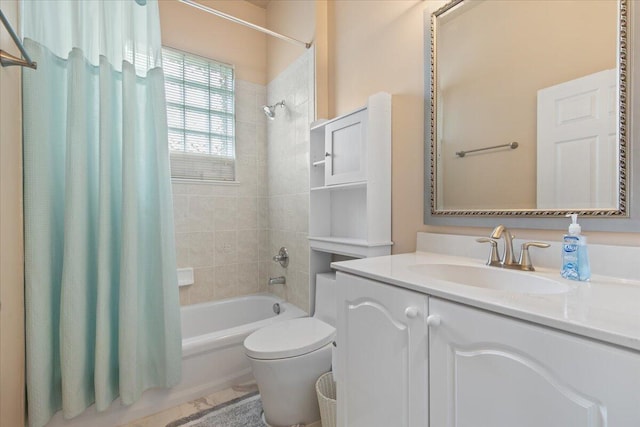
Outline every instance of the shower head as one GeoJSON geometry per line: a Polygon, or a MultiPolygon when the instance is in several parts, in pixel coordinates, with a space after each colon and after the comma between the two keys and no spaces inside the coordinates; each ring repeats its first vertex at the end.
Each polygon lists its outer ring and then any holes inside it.
{"type": "Polygon", "coordinates": [[[269,119],[274,120],[275,116],[275,106],[270,106],[264,105],[263,108],[264,113],[269,119]]]}
{"type": "Polygon", "coordinates": [[[271,120],[274,120],[276,115],[276,111],[275,111],[277,106],[285,107],[285,101],[283,100],[271,106],[266,105],[262,106],[264,114],[271,120]]]}

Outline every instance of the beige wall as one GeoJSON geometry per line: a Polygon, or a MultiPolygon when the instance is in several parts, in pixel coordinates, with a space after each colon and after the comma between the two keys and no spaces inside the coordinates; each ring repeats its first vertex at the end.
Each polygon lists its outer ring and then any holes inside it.
{"type": "Polygon", "coordinates": [[[339,115],[365,104],[369,95],[381,91],[393,94],[392,142],[392,238],[394,242],[393,253],[400,253],[415,250],[415,232],[422,228],[423,184],[423,113],[423,9],[435,3],[416,0],[336,0],[333,6],[333,29],[331,79],[333,83],[334,112],[339,115]]]}
{"type": "MultiPolygon", "coordinates": [[[[271,30],[304,42],[312,42],[315,34],[315,0],[270,0],[267,10],[267,27],[271,30]]],[[[306,48],[274,37],[267,37],[267,78],[270,83],[301,55],[305,53],[306,48]]]]}
{"type": "Polygon", "coordinates": [[[537,90],[608,69],[616,67],[616,21],[617,3],[608,0],[598,1],[591,0],[588,4],[562,1],[549,2],[489,1],[458,10],[455,18],[438,27],[438,91],[441,107],[438,111],[443,187],[441,208],[450,210],[465,209],[536,209],[537,141],[537,90]],[[455,152],[508,143],[512,141],[520,143],[517,150],[496,150],[458,158],[455,152]],[[577,19],[565,19],[572,15],[577,19]]]}
{"type": "Polygon", "coordinates": [[[316,118],[325,118],[334,117],[334,111],[333,82],[331,70],[333,69],[331,52],[334,34],[333,25],[333,10],[334,2],[327,0],[316,0],[315,5],[315,25],[316,31],[314,39],[315,61],[315,90],[316,118]]]}
{"type": "MultiPolygon", "coordinates": [[[[0,92],[2,96],[0,104],[0,303],[0,426],[24,426],[25,401],[24,322],[24,280],[23,271],[24,257],[23,253],[22,178],[20,71],[19,67],[0,68],[0,92]]],[[[18,24],[18,9],[16,0],[0,0],[0,7],[16,31],[18,24]]],[[[0,46],[5,50],[19,57],[19,52],[4,29],[0,27],[0,46]]]]}
{"type": "MultiPolygon", "coordinates": [[[[365,103],[368,95],[380,91],[393,93],[393,129],[392,238],[395,244],[393,249],[394,253],[415,251],[416,232],[423,231],[479,235],[486,235],[489,230],[482,228],[448,227],[427,226],[423,224],[423,157],[424,153],[423,114],[423,10],[434,11],[445,3],[441,1],[397,0],[334,0],[329,26],[333,28],[330,58],[330,79],[335,87],[331,94],[336,99],[332,103],[336,116],[365,103]]],[[[640,233],[605,233],[589,232],[590,242],[627,245],[637,245],[640,240],[640,233]]],[[[561,232],[540,230],[518,230],[519,237],[536,239],[559,240],[561,232]]]]}
{"type": "MultiPolygon", "coordinates": [[[[303,47],[269,36],[257,31],[204,12],[175,0],[159,0],[163,43],[165,45],[231,64],[236,67],[236,78],[264,85],[276,78],[284,69],[307,50],[303,47]]],[[[305,42],[313,42],[315,31],[315,0],[271,0],[266,10],[243,0],[199,0],[201,4],[255,24],[305,42]]]]}
{"type": "MultiPolygon", "coordinates": [[[[174,0],[159,0],[163,45],[175,48],[234,65],[237,79],[264,85],[267,83],[266,72],[267,62],[266,35],[244,26],[229,21],[174,0]]],[[[209,7],[261,26],[266,26],[266,10],[242,0],[231,1],[227,0],[200,0],[199,3],[209,7]]]]}

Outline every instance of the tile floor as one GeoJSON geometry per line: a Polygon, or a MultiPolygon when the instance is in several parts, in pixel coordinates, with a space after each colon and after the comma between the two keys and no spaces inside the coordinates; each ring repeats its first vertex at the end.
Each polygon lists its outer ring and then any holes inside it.
{"type": "Polygon", "coordinates": [[[190,415],[205,409],[210,408],[238,397],[245,395],[248,392],[237,392],[229,388],[194,400],[175,407],[170,408],[163,411],[135,421],[125,424],[119,427],[163,427],[167,424],[173,421],[190,415]]]}
{"type": "MultiPolygon", "coordinates": [[[[202,410],[213,407],[220,404],[244,395],[252,391],[241,392],[235,391],[229,388],[175,407],[170,408],[163,411],[135,421],[125,424],[119,427],[163,427],[175,420],[186,417],[202,410]]],[[[320,421],[306,427],[322,427],[320,421]]]]}

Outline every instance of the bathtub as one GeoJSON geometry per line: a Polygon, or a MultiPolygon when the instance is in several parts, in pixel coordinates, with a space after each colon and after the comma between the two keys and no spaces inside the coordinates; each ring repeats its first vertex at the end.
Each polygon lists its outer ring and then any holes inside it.
{"type": "Polygon", "coordinates": [[[92,405],[81,415],[71,420],[64,420],[59,411],[53,418],[47,427],[66,426],[74,426],[111,427],[123,424],[252,379],[249,361],[244,354],[243,341],[252,332],[271,323],[287,319],[306,316],[306,312],[272,294],[256,294],[247,296],[186,306],[181,308],[182,330],[182,380],[178,385],[170,389],[154,389],[146,391],[138,402],[127,407],[116,400],[107,411],[98,414],[92,405]],[[275,303],[280,304],[280,314],[276,315],[273,309],[275,303]]]}

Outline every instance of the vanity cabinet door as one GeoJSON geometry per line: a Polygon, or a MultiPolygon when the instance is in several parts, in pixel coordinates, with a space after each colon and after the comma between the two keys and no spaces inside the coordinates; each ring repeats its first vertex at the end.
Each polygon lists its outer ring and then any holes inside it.
{"type": "Polygon", "coordinates": [[[334,121],[326,125],[325,130],[325,186],[365,181],[367,161],[366,152],[366,130],[367,110],[362,110],[334,121]]]}
{"type": "Polygon", "coordinates": [[[459,427],[553,427],[640,426],[640,354],[562,332],[430,297],[429,308],[431,316],[439,316],[440,324],[429,329],[430,417],[430,425],[436,427],[454,426],[459,427]]]}
{"type": "Polygon", "coordinates": [[[425,321],[427,306],[427,296],[422,294],[343,273],[338,272],[338,319],[337,338],[338,364],[336,371],[337,383],[338,427],[424,427],[428,426],[427,369],[427,346],[425,321]]]}

